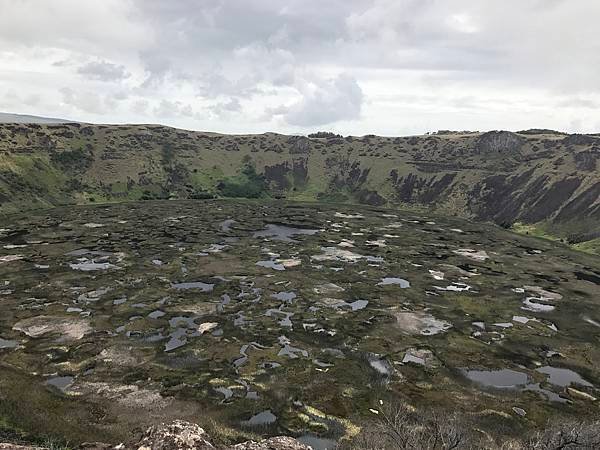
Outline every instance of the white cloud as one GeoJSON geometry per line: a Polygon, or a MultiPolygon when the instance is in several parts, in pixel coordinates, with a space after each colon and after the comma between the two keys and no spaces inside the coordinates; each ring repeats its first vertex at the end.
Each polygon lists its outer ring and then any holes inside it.
{"type": "Polygon", "coordinates": [[[456,13],[458,14],[453,14],[449,17],[447,22],[450,27],[460,32],[469,34],[476,33],[480,30],[479,26],[475,23],[470,15],[461,13],[456,13]]]}
{"type": "Polygon", "coordinates": [[[238,98],[233,97],[226,101],[219,102],[210,106],[210,110],[215,116],[224,118],[233,116],[231,115],[242,111],[242,106],[238,98]]]}
{"type": "Polygon", "coordinates": [[[349,75],[341,74],[335,78],[310,82],[305,84],[301,89],[302,98],[288,107],[275,110],[283,114],[284,120],[291,125],[302,127],[316,127],[344,120],[354,120],[359,119],[363,101],[363,92],[355,79],[349,75]]]}
{"type": "Polygon", "coordinates": [[[99,54],[111,54],[114,48],[136,52],[141,48],[152,46],[154,35],[152,29],[135,17],[139,13],[136,5],[131,0],[106,0],[95,2],[72,0],[56,0],[39,2],[35,0],[0,0],[0,40],[13,46],[70,48],[83,52],[93,52],[99,54]]]}
{"type": "Polygon", "coordinates": [[[134,102],[131,109],[134,114],[138,116],[142,117],[147,115],[149,106],[149,102],[147,100],[143,99],[139,99],[134,102]]]}
{"type": "Polygon", "coordinates": [[[165,100],[163,99],[154,109],[154,113],[156,117],[163,118],[172,118],[182,116],[187,117],[191,117],[195,114],[191,106],[192,105],[181,103],[183,102],[165,100]]]}
{"type": "Polygon", "coordinates": [[[89,91],[77,92],[68,87],[64,87],[60,91],[63,97],[63,103],[85,112],[93,114],[104,114],[111,110],[110,106],[114,106],[114,104],[107,104],[104,97],[94,92],[89,91]]]}

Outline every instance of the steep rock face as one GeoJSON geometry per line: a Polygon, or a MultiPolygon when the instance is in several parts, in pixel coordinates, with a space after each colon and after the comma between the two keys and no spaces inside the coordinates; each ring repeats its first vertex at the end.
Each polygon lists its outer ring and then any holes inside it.
{"type": "Polygon", "coordinates": [[[574,177],[569,177],[558,181],[552,184],[542,191],[542,195],[537,199],[529,199],[531,203],[531,207],[521,215],[525,221],[535,223],[548,218],[558,210],[560,209],[561,205],[565,204],[581,184],[581,180],[574,177]],[[530,200],[536,200],[533,202],[530,200]]]}
{"type": "Polygon", "coordinates": [[[476,149],[481,153],[485,154],[494,153],[498,153],[514,155],[518,154],[525,141],[525,139],[514,133],[506,131],[490,131],[480,136],[476,145],[476,149]]]}
{"type": "Polygon", "coordinates": [[[597,163],[600,158],[600,148],[594,147],[590,150],[582,151],[574,155],[574,159],[577,169],[583,171],[593,172],[597,170],[597,163]]]}
{"type": "Polygon", "coordinates": [[[265,166],[264,171],[264,175],[267,181],[271,182],[274,189],[282,190],[286,190],[290,188],[291,184],[288,176],[290,172],[289,164],[286,161],[281,163],[272,165],[273,166],[265,166]]]}
{"type": "Polygon", "coordinates": [[[578,217],[585,219],[590,219],[594,221],[600,221],[600,182],[593,185],[574,198],[563,207],[557,217],[557,220],[564,221],[572,220],[578,217]]]}
{"type": "Polygon", "coordinates": [[[425,204],[431,204],[437,202],[451,185],[456,175],[452,173],[441,174],[432,176],[424,177],[411,173],[405,176],[400,176],[396,168],[390,171],[390,179],[399,199],[404,202],[409,203],[416,204],[420,203],[425,204]]]}
{"type": "Polygon", "coordinates": [[[361,188],[366,183],[371,169],[367,167],[365,168],[361,167],[360,162],[356,161],[352,162],[348,161],[328,161],[328,166],[334,168],[338,168],[338,173],[334,173],[331,184],[334,189],[344,189],[355,190],[361,188]]]}
{"type": "Polygon", "coordinates": [[[310,141],[308,138],[301,136],[292,136],[288,138],[287,143],[289,146],[289,154],[305,154],[309,153],[311,148],[310,141]]]}
{"type": "MultiPolygon", "coordinates": [[[[491,219],[499,223],[508,223],[518,220],[534,223],[550,218],[566,204],[581,184],[581,180],[575,177],[569,177],[553,182],[545,174],[535,178],[535,172],[532,170],[510,177],[495,175],[487,178],[475,186],[472,208],[476,213],[479,219],[491,219]]],[[[574,213],[583,213],[583,211],[573,209],[574,213]]]]}
{"type": "Polygon", "coordinates": [[[578,146],[589,145],[600,144],[600,139],[592,136],[581,134],[575,134],[567,136],[563,140],[563,145],[569,145],[578,146]]]}
{"type": "Polygon", "coordinates": [[[509,223],[515,220],[520,214],[526,200],[539,195],[539,190],[546,183],[544,178],[533,179],[534,173],[534,168],[522,173],[514,176],[492,175],[475,184],[472,190],[470,209],[474,212],[477,218],[484,220],[490,218],[499,223],[509,223]]]}
{"type": "Polygon", "coordinates": [[[297,157],[290,161],[286,161],[271,165],[265,165],[263,175],[274,191],[283,191],[300,189],[304,187],[308,180],[308,175],[307,158],[297,157]]]}

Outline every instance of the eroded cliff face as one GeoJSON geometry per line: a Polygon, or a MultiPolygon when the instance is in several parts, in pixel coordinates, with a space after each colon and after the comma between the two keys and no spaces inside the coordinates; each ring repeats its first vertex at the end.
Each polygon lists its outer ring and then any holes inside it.
{"type": "Polygon", "coordinates": [[[2,124],[0,128],[0,212],[12,212],[35,207],[46,207],[59,204],[167,198],[201,198],[232,195],[266,196],[298,200],[350,202],[392,206],[422,206],[480,220],[490,220],[500,224],[545,222],[564,232],[587,236],[600,225],[600,137],[593,135],[567,135],[547,130],[532,130],[520,132],[454,133],[394,138],[373,136],[353,137],[328,136],[316,138],[273,134],[232,136],[179,130],[160,126],[125,126],[62,124],[50,125],[28,124],[2,124]],[[257,173],[254,178],[244,167],[252,167],[257,173]]]}

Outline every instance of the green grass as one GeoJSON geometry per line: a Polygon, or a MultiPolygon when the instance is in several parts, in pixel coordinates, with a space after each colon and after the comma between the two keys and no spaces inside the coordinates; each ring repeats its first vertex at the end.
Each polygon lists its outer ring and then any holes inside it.
{"type": "Polygon", "coordinates": [[[218,180],[222,179],[224,175],[222,170],[218,169],[209,170],[199,169],[197,171],[190,174],[190,181],[194,187],[204,189],[213,191],[218,180]]]}
{"type": "Polygon", "coordinates": [[[64,170],[74,172],[78,171],[80,172],[90,167],[93,162],[93,155],[89,152],[84,151],[82,148],[72,150],[68,150],[58,153],[51,154],[51,161],[56,165],[60,167],[64,170]]]}
{"type": "MultiPolygon", "coordinates": [[[[542,223],[534,224],[525,224],[517,221],[510,230],[519,234],[531,236],[556,242],[562,242],[567,244],[567,240],[564,236],[559,236],[558,233],[555,234],[547,230],[547,225],[542,223]]],[[[592,240],[574,244],[570,244],[570,247],[576,250],[595,255],[600,255],[600,237],[592,240]]]]}
{"type": "Polygon", "coordinates": [[[560,237],[547,233],[544,229],[542,225],[538,224],[528,224],[517,222],[512,226],[511,230],[517,233],[531,236],[545,239],[555,241],[561,241],[560,237]]]}
{"type": "Polygon", "coordinates": [[[267,196],[267,186],[263,176],[258,175],[254,167],[250,165],[246,165],[239,174],[233,177],[227,177],[221,181],[218,188],[221,194],[225,197],[258,198],[267,196]]]}
{"type": "Polygon", "coordinates": [[[588,241],[576,244],[573,245],[573,248],[583,252],[598,255],[600,255],[600,238],[599,238],[588,241]]]}

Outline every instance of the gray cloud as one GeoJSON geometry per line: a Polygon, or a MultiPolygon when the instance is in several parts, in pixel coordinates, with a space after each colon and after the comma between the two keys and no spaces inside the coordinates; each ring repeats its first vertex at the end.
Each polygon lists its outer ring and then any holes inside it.
{"type": "Polygon", "coordinates": [[[191,105],[182,103],[183,102],[165,100],[163,99],[154,109],[154,113],[157,117],[164,118],[171,118],[183,116],[184,117],[190,117],[194,115],[194,112],[191,105]]]}
{"type": "Polygon", "coordinates": [[[276,110],[283,114],[285,121],[292,125],[303,127],[310,127],[324,125],[343,120],[357,120],[360,116],[363,100],[363,92],[354,78],[347,75],[340,75],[336,78],[322,81],[317,84],[311,83],[304,88],[302,99],[289,107],[276,110]]]}
{"type": "Polygon", "coordinates": [[[62,102],[82,112],[97,115],[105,115],[116,111],[120,103],[127,98],[120,93],[100,93],[89,90],[75,90],[69,87],[64,87],[59,90],[62,96],[62,102]]]}
{"type": "Polygon", "coordinates": [[[563,107],[570,108],[579,108],[596,109],[600,108],[600,103],[587,98],[575,97],[569,97],[564,99],[557,102],[557,106],[563,108],[563,107]]]}
{"type": "Polygon", "coordinates": [[[231,116],[232,113],[237,113],[242,111],[242,106],[238,98],[232,98],[225,102],[220,102],[211,106],[210,111],[214,114],[218,116],[231,116]]]}
{"type": "Polygon", "coordinates": [[[82,111],[94,114],[101,114],[107,111],[107,109],[102,97],[98,94],[93,92],[77,92],[68,87],[64,87],[60,91],[62,94],[62,99],[65,104],[72,106],[82,111]]]}
{"type": "Polygon", "coordinates": [[[79,67],[77,71],[81,75],[93,80],[106,81],[120,81],[130,76],[123,65],[114,64],[106,61],[93,61],[85,64],[79,67]]]}

